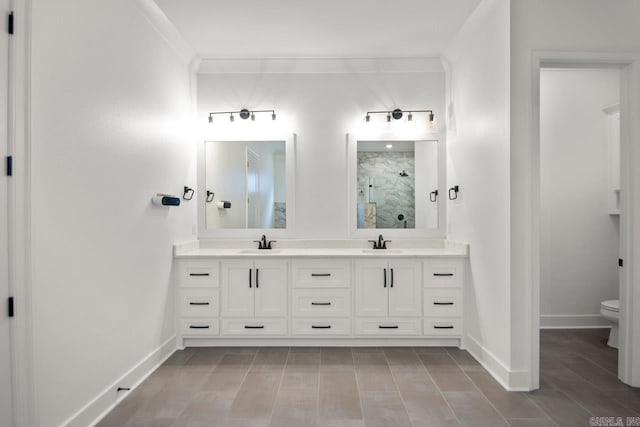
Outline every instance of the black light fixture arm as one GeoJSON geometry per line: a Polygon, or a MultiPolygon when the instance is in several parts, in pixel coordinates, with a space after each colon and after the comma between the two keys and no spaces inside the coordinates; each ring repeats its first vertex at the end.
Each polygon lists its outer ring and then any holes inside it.
{"type": "Polygon", "coordinates": [[[252,121],[255,120],[255,113],[271,113],[272,120],[276,120],[276,114],[275,110],[271,109],[263,110],[251,110],[245,108],[235,111],[228,111],[210,112],[208,115],[208,119],[209,123],[213,123],[213,117],[216,115],[229,115],[230,121],[234,121],[234,114],[237,114],[241,119],[245,120],[251,118],[252,121]]]}
{"type": "Polygon", "coordinates": [[[413,113],[427,113],[428,115],[429,122],[434,122],[434,115],[433,110],[429,109],[413,110],[402,110],[398,108],[393,110],[377,111],[367,111],[365,118],[369,123],[371,114],[386,114],[387,122],[390,122],[392,118],[396,120],[401,119],[404,115],[404,113],[408,113],[407,119],[412,122],[413,117],[413,113]]]}

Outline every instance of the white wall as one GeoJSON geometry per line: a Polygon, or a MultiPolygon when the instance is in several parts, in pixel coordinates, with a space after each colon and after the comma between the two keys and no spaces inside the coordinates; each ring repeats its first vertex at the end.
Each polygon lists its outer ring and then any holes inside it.
{"type": "MultiPolygon", "coordinates": [[[[138,2],[123,0],[69,0],[56,2],[33,0],[31,129],[32,133],[32,242],[32,284],[34,383],[35,397],[32,426],[58,426],[108,388],[103,404],[116,402],[113,382],[175,335],[171,281],[172,243],[192,239],[191,229],[196,213],[195,201],[173,209],[151,206],[150,197],[158,191],[181,195],[184,184],[195,188],[195,149],[186,131],[191,107],[188,67],[183,57],[174,52],[154,27],[138,2]]],[[[86,419],[75,424],[87,425],[86,419]]]]}
{"type": "Polygon", "coordinates": [[[448,239],[470,243],[470,286],[465,302],[466,311],[467,345],[472,353],[485,364],[506,385],[509,381],[510,354],[509,339],[510,330],[509,243],[509,71],[509,0],[486,0],[481,3],[444,52],[444,57],[448,63],[448,102],[449,114],[447,187],[460,186],[459,199],[448,204],[448,239]]]}
{"type": "MultiPolygon", "coordinates": [[[[533,127],[533,111],[535,95],[533,91],[534,78],[532,65],[533,51],[576,52],[606,52],[612,54],[623,52],[640,53],[640,3],[635,0],[621,0],[613,2],[605,0],[564,0],[560,2],[553,0],[512,0],[511,7],[511,205],[511,258],[512,262],[511,287],[512,302],[511,311],[512,336],[511,343],[513,367],[527,372],[532,365],[536,337],[531,337],[532,301],[538,296],[533,293],[534,262],[535,258],[533,232],[536,226],[533,213],[538,207],[533,204],[536,185],[532,180],[535,164],[534,160],[539,154],[532,141],[537,132],[533,127]]],[[[640,239],[640,228],[631,231],[633,239],[640,239]]],[[[640,96],[638,92],[630,92],[635,104],[640,96]]],[[[631,270],[634,259],[626,264],[631,270]]],[[[629,155],[638,156],[638,149],[629,155]]],[[[637,331],[638,341],[640,347],[640,331],[637,331]]],[[[640,296],[634,304],[640,304],[640,296]]]]}
{"type": "MultiPolygon", "coordinates": [[[[367,111],[392,108],[415,109],[433,108],[437,119],[442,121],[444,109],[444,75],[443,71],[431,72],[396,71],[403,63],[393,71],[349,71],[349,65],[340,64],[327,73],[322,65],[321,70],[296,72],[297,61],[291,61],[291,72],[284,70],[273,73],[259,72],[198,74],[198,118],[202,131],[201,140],[216,139],[216,131],[222,127],[228,132],[231,125],[236,126],[233,134],[240,138],[254,126],[265,126],[272,132],[296,134],[296,199],[295,238],[348,239],[346,134],[358,132],[364,124],[364,117],[367,111]],[[211,125],[207,123],[207,114],[212,111],[238,110],[244,107],[254,109],[276,109],[278,119],[272,124],[269,116],[257,116],[255,123],[247,121],[230,124],[227,118],[211,125]]],[[[417,114],[410,126],[426,128],[424,115],[417,120],[417,114]]],[[[406,130],[408,123],[404,120],[384,128],[406,130]]],[[[323,65],[332,61],[318,61],[323,65]]],[[[231,69],[223,64],[222,69],[231,69]]]]}
{"type": "Polygon", "coordinates": [[[619,103],[620,72],[616,70],[592,70],[546,69],[541,74],[540,98],[541,234],[541,288],[540,299],[541,325],[553,327],[604,325],[609,324],[599,316],[600,301],[618,298],[619,216],[608,214],[609,170],[605,115],[602,108],[619,103]]]}

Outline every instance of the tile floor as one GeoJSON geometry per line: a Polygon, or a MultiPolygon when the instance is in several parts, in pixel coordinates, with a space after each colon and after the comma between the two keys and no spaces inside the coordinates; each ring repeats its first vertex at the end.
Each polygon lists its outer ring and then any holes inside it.
{"type": "Polygon", "coordinates": [[[546,331],[541,334],[541,389],[530,393],[506,392],[467,352],[452,348],[193,348],[177,352],[99,423],[99,427],[161,426],[168,427],[225,426],[330,427],[477,426],[497,427],[588,426],[592,416],[640,417],[640,389],[631,389],[616,379],[617,352],[603,343],[607,330],[584,331],[546,331]]]}

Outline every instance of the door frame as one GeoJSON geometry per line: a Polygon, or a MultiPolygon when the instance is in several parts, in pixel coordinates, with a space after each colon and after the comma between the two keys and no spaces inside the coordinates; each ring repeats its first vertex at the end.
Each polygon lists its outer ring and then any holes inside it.
{"type": "Polygon", "coordinates": [[[640,386],[640,328],[631,326],[640,324],[640,220],[640,186],[633,183],[640,182],[640,170],[634,170],[633,164],[640,164],[640,124],[630,118],[640,116],[640,55],[620,53],[534,51],[532,61],[532,100],[531,177],[532,237],[530,242],[532,274],[530,346],[531,350],[530,382],[532,390],[539,388],[540,361],[540,180],[540,73],[542,68],[560,67],[565,68],[600,68],[607,67],[619,69],[621,73],[620,99],[621,119],[621,187],[620,256],[624,261],[624,266],[620,271],[620,286],[619,293],[621,302],[619,326],[620,336],[620,347],[618,357],[618,377],[627,384],[640,386]]]}

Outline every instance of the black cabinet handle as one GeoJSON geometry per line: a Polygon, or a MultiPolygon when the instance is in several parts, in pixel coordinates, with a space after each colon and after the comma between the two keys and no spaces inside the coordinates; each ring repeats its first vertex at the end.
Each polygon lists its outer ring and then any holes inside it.
{"type": "Polygon", "coordinates": [[[188,327],[191,329],[209,329],[209,326],[207,325],[205,326],[191,325],[188,327]]]}
{"type": "Polygon", "coordinates": [[[259,269],[256,268],[256,279],[255,281],[256,289],[259,288],[259,269]]]}
{"type": "Polygon", "coordinates": [[[190,273],[189,275],[193,277],[198,277],[207,276],[211,275],[208,273],[190,273]]]}
{"type": "Polygon", "coordinates": [[[264,329],[264,326],[263,325],[257,326],[245,325],[244,328],[247,329],[264,329]]]}
{"type": "Polygon", "coordinates": [[[330,306],[331,304],[331,302],[311,302],[311,305],[314,306],[330,306]]]}
{"type": "Polygon", "coordinates": [[[433,273],[433,276],[438,277],[449,277],[454,276],[454,273],[433,273]]]}
{"type": "Polygon", "coordinates": [[[331,275],[331,273],[312,273],[311,276],[314,277],[330,277],[331,275]]]}
{"type": "Polygon", "coordinates": [[[384,288],[388,287],[387,286],[387,269],[385,268],[383,272],[384,282],[384,288]]]}
{"type": "Polygon", "coordinates": [[[322,325],[324,326],[311,325],[312,329],[331,329],[331,325],[322,325]]]}
{"type": "Polygon", "coordinates": [[[193,306],[206,306],[210,304],[209,302],[190,302],[189,304],[193,306]]]}
{"type": "Polygon", "coordinates": [[[454,329],[454,326],[449,325],[447,326],[440,326],[434,325],[433,328],[436,329],[454,329]]]}
{"type": "Polygon", "coordinates": [[[390,270],[390,274],[391,280],[390,287],[393,288],[394,284],[394,270],[392,267],[390,270]]]}
{"type": "Polygon", "coordinates": [[[379,325],[379,329],[399,329],[399,326],[397,325],[389,326],[379,325]]]}
{"type": "Polygon", "coordinates": [[[249,288],[252,288],[252,270],[250,267],[249,272],[249,288]]]}
{"type": "Polygon", "coordinates": [[[454,305],[454,303],[452,302],[433,302],[434,305],[454,305]]]}

